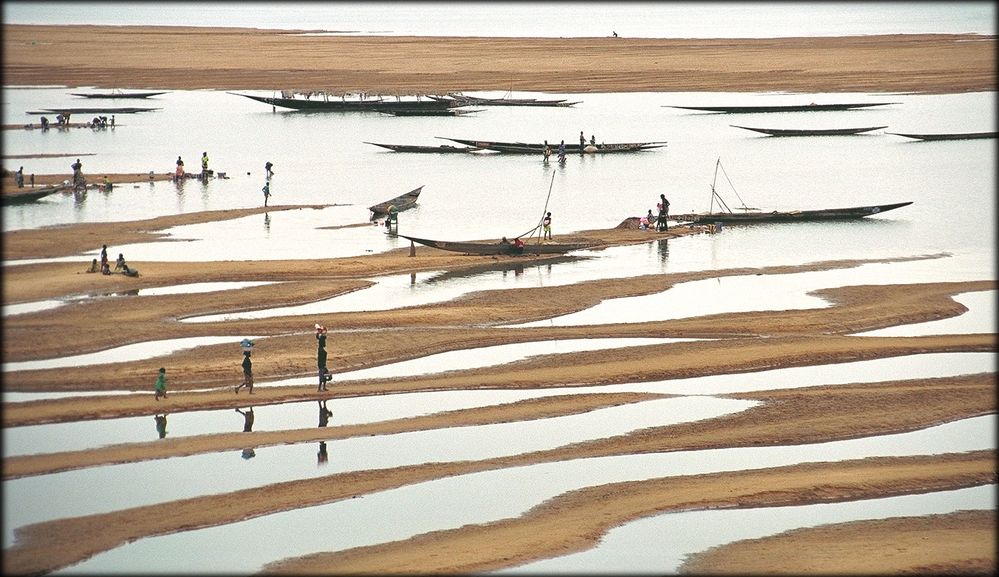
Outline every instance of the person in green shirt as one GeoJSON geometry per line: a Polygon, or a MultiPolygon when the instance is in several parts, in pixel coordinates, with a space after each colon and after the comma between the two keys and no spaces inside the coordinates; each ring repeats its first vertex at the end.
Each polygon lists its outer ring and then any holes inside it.
{"type": "Polygon", "coordinates": [[[159,372],[157,379],[155,383],[155,399],[158,401],[160,397],[167,398],[166,385],[166,374],[165,376],[166,369],[160,367],[159,372]]]}

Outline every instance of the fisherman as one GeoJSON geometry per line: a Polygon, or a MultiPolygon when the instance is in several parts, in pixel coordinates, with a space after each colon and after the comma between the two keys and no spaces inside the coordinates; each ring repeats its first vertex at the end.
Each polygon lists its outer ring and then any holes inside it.
{"type": "Polygon", "coordinates": [[[208,152],[203,152],[203,155],[201,159],[202,169],[202,173],[203,175],[208,172],[209,159],[207,153],[208,152]]]}

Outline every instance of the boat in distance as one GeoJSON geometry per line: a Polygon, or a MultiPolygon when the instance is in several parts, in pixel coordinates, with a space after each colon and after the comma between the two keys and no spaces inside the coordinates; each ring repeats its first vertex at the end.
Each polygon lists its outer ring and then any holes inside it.
{"type": "Polygon", "coordinates": [[[368,142],[363,143],[369,144],[397,152],[426,153],[465,153],[481,149],[473,147],[462,147],[447,145],[432,146],[391,144],[368,142]]]}
{"type": "Polygon", "coordinates": [[[483,111],[481,109],[473,110],[456,107],[448,108],[399,108],[388,110],[379,110],[380,113],[392,116],[464,116],[483,111]]]}
{"type": "Polygon", "coordinates": [[[72,185],[64,183],[59,184],[44,186],[33,188],[27,188],[0,196],[3,205],[12,205],[23,204],[33,202],[52,194],[72,190],[72,185]]]}
{"type": "Polygon", "coordinates": [[[751,127],[734,125],[730,126],[765,134],[772,136],[821,136],[844,135],[854,135],[881,129],[887,128],[887,126],[882,126],[855,128],[812,129],[779,129],[751,127]]]}
{"type": "Polygon", "coordinates": [[[737,106],[705,106],[701,107],[689,106],[663,106],[665,107],[708,112],[731,113],[759,113],[782,112],[817,111],[836,111],[900,104],[895,102],[879,102],[881,103],[827,104],[781,105],[759,105],[737,106]]]}
{"type": "Polygon", "coordinates": [[[925,134],[897,133],[885,132],[889,134],[901,136],[908,138],[925,141],[950,140],[988,139],[997,137],[997,132],[983,132],[961,133],[947,133],[925,134]]]}
{"type": "Polygon", "coordinates": [[[537,243],[533,242],[525,243],[523,250],[518,252],[512,243],[494,242],[459,242],[434,240],[398,235],[415,243],[442,250],[467,254],[482,255],[514,255],[563,254],[567,252],[588,248],[595,245],[589,243],[537,243]]]}
{"type": "Polygon", "coordinates": [[[359,99],[328,99],[324,98],[316,99],[273,97],[269,97],[229,92],[229,94],[240,96],[274,106],[302,111],[360,111],[385,112],[415,110],[445,110],[458,105],[455,101],[443,99],[409,100],[359,99]]]}
{"type": "Polygon", "coordinates": [[[167,91],[159,92],[135,92],[129,93],[117,91],[113,91],[109,93],[71,93],[71,95],[87,98],[96,99],[142,99],[165,94],[167,91]]]}
{"type": "MultiPolygon", "coordinates": [[[[628,152],[634,152],[664,147],[667,143],[663,141],[654,141],[652,142],[618,143],[586,144],[581,148],[579,144],[565,144],[566,154],[628,152]]],[[[504,142],[471,140],[467,139],[445,138],[445,139],[472,147],[506,153],[525,154],[534,154],[541,155],[545,147],[545,143],[504,142]]],[[[553,156],[557,154],[558,144],[549,142],[548,146],[553,156]]]]}
{"type": "Polygon", "coordinates": [[[424,185],[415,189],[391,199],[369,207],[369,210],[373,213],[372,218],[376,218],[380,216],[388,215],[393,207],[397,213],[413,207],[416,203],[424,185]]]}
{"type": "Polygon", "coordinates": [[[806,210],[762,212],[730,212],[685,214],[671,215],[670,220],[685,223],[717,223],[734,224],[804,222],[857,219],[882,213],[913,204],[909,201],[897,203],[845,208],[806,210]]]}

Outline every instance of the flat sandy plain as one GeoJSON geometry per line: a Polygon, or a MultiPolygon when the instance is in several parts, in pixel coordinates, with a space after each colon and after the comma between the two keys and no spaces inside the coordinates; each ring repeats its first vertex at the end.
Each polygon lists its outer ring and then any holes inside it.
{"type": "MultiPolygon", "coordinates": [[[[8,25],[3,28],[5,85],[56,85],[135,89],[296,89],[401,94],[508,89],[559,92],[677,91],[904,92],[947,93],[996,90],[995,37],[932,35],[730,40],[341,37],[246,29],[8,25]]],[[[533,340],[623,336],[708,337],[717,340],[573,354],[556,368],[544,358],[430,379],[418,376],[343,383],[327,394],[339,396],[490,387],[531,388],[609,384],[952,351],[996,351],[996,334],[860,338],[850,332],[951,317],[967,310],[952,295],[995,288],[995,280],[831,288],[821,291],[831,307],[773,313],[732,313],[657,323],[495,330],[487,325],[531,321],[580,310],[607,298],[659,292],[678,282],[740,274],[768,274],[858,266],[867,261],[834,261],[801,266],[717,270],[594,281],[558,288],[529,288],[482,292],[447,303],[396,310],[330,314],[330,364],[337,371],[358,369],[450,350],[533,340]]],[[[721,418],[651,429],[552,450],[487,460],[401,467],[376,475],[359,471],[24,527],[2,559],[4,573],[47,572],[132,540],[360,495],[430,479],[498,468],[592,456],[729,447],[800,444],[912,430],[997,410],[995,373],[731,395],[763,402],[749,411],[721,418]]],[[[264,568],[269,572],[463,572],[485,571],[588,548],[609,528],[643,516],[684,509],[808,504],[916,493],[996,483],[996,455],[987,451],[956,455],[869,459],[597,486],[563,495],[520,517],[423,535],[395,543],[289,559],[264,568]]],[[[190,282],[280,280],[285,283],[209,294],[158,296],[128,308],[104,302],[5,319],[2,338],[5,362],[84,353],[148,339],[220,334],[221,326],[178,324],[178,317],[243,310],[246,301],[265,307],[322,299],[363,286],[368,275],[489,266],[510,257],[472,257],[422,248],[324,261],[217,262],[207,269],[183,263],[136,262],[140,279],[82,273],[84,262],[24,265],[4,271],[3,304],[54,298],[101,289],[164,286],[190,282]],[[94,335],[66,346],[65,333],[94,335]]],[[[693,558],[684,569],[699,573],[995,573],[995,511],[826,526],[723,547],[693,558]]],[[[238,406],[228,384],[235,376],[227,344],[148,361],[95,366],[88,371],[28,371],[4,376],[6,391],[91,391],[133,389],[137,394],[4,404],[3,426],[155,414],[168,402],[171,412],[238,406]],[[171,397],[156,404],[149,389],[158,366],[169,366],[171,397]]],[[[552,417],[649,399],[649,394],[597,394],[561,397],[363,425],[252,433],[256,446],[552,417]]],[[[177,215],[137,222],[84,224],[4,233],[3,259],[64,256],[153,238],[172,225],[242,217],[262,208],[177,215]]],[[[257,403],[319,399],[326,395],[309,387],[268,387],[266,381],[313,373],[314,357],[300,345],[312,315],[224,323],[232,335],[275,335],[257,344],[268,360],[256,366],[257,403]]],[[[244,448],[248,434],[220,434],[49,455],[3,458],[4,479],[82,467],[244,448]]],[[[650,241],[627,221],[620,228],[556,236],[556,241],[587,240],[601,247],[650,241]]],[[[268,210],[313,210],[299,205],[268,210]]],[[[43,175],[61,182],[70,175],[43,175]]]]}

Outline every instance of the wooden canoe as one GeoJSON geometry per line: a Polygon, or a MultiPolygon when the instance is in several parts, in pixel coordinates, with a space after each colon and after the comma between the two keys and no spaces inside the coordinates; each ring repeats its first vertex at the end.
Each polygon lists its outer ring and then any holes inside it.
{"type": "Polygon", "coordinates": [[[885,134],[891,134],[906,137],[912,139],[927,141],[948,140],[988,139],[997,137],[997,132],[952,133],[920,134],[900,133],[893,133],[889,132],[885,134]]]}
{"type": "Polygon", "coordinates": [[[391,144],[368,142],[364,143],[384,148],[397,152],[428,153],[464,153],[480,149],[473,147],[460,147],[447,145],[433,146],[409,145],[391,144]]]}
{"type": "Polygon", "coordinates": [[[670,219],[678,222],[701,223],[712,223],[721,222],[727,224],[738,224],[788,222],[804,222],[857,219],[889,211],[912,204],[911,200],[908,202],[846,208],[809,210],[758,212],[704,213],[671,215],[670,219]]]}
{"type": "Polygon", "coordinates": [[[572,251],[588,248],[594,245],[585,243],[543,243],[529,242],[523,247],[523,251],[519,253],[514,252],[514,247],[512,243],[504,244],[500,242],[487,243],[483,242],[458,242],[424,239],[402,235],[398,235],[416,243],[446,251],[478,255],[516,255],[562,254],[572,251]]]}
{"type": "Polygon", "coordinates": [[[19,189],[15,192],[9,192],[2,195],[2,200],[4,205],[12,205],[30,203],[57,192],[69,191],[72,190],[72,185],[60,184],[55,185],[23,189],[19,189]]]}
{"type": "Polygon", "coordinates": [[[412,208],[416,203],[424,185],[421,186],[406,193],[386,201],[369,207],[373,218],[389,214],[390,207],[394,207],[397,212],[412,208]]]}
{"type": "Polygon", "coordinates": [[[129,93],[114,91],[109,93],[71,93],[71,95],[76,96],[93,99],[143,99],[164,94],[167,92],[135,92],[129,93]]]}
{"type": "Polygon", "coordinates": [[[819,111],[838,111],[887,105],[900,104],[893,102],[885,102],[883,103],[828,104],[781,105],[722,106],[695,107],[691,106],[664,106],[666,107],[699,111],[725,113],[761,113],[784,112],[819,111]]]}
{"type": "Polygon", "coordinates": [[[402,108],[391,110],[378,110],[383,114],[394,116],[464,116],[483,111],[481,110],[467,110],[459,108],[445,108],[441,109],[435,108],[402,108]]]}
{"type": "Polygon", "coordinates": [[[734,125],[730,126],[765,134],[772,136],[822,136],[845,135],[854,135],[881,129],[888,127],[882,126],[855,128],[812,129],[779,129],[750,127],[734,125]]]}
{"type": "MultiPolygon", "coordinates": [[[[585,144],[581,149],[578,143],[564,145],[566,154],[628,152],[634,152],[664,147],[666,141],[654,141],[652,142],[618,143],[604,143],[596,145],[585,144]]],[[[545,143],[504,142],[446,138],[457,143],[484,149],[507,153],[522,154],[533,154],[542,155],[545,143]]],[[[549,148],[553,156],[557,154],[559,143],[552,144],[549,140],[549,148]]]]}
{"type": "Polygon", "coordinates": [[[268,97],[235,93],[229,93],[274,106],[295,110],[317,112],[321,111],[344,112],[364,111],[371,112],[393,112],[417,110],[423,111],[436,110],[446,110],[456,105],[455,101],[433,99],[404,101],[386,100],[380,98],[363,100],[359,99],[328,99],[322,98],[312,99],[296,98],[268,97]]]}
{"type": "Polygon", "coordinates": [[[565,99],[556,99],[540,100],[533,98],[491,98],[477,97],[458,94],[449,94],[447,98],[456,101],[462,105],[491,106],[530,106],[553,107],[569,107],[581,102],[569,102],[565,99]]]}

